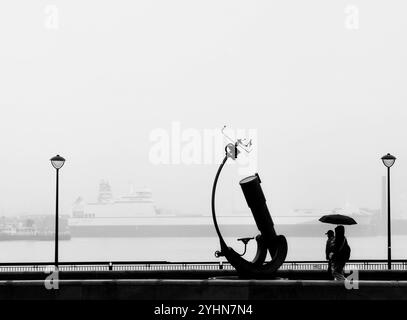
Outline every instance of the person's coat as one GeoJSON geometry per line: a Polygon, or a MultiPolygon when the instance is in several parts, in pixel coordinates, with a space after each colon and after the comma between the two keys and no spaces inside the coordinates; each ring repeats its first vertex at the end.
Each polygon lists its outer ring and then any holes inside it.
{"type": "Polygon", "coordinates": [[[341,238],[343,239],[336,239],[335,237],[334,245],[334,249],[333,253],[332,260],[337,263],[342,263],[344,264],[349,261],[351,252],[350,246],[348,244],[346,237],[341,238]]]}

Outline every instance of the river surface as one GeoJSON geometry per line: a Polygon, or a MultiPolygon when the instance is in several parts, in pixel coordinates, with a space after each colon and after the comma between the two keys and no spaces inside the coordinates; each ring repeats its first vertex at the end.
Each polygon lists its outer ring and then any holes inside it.
{"type": "MultiPolygon", "coordinates": [[[[60,241],[59,248],[59,261],[130,261],[145,260],[180,261],[219,261],[214,255],[215,250],[219,249],[218,238],[175,238],[74,238],[68,241],[60,241]]],[[[50,241],[0,241],[0,262],[29,262],[52,261],[54,257],[54,243],[50,241]]],[[[325,239],[308,237],[300,238],[292,237],[288,239],[289,248],[287,260],[324,260],[325,239]]],[[[383,236],[369,237],[347,238],[352,250],[351,259],[387,259],[387,238],[383,236]]],[[[407,259],[407,236],[392,236],[392,259],[407,259]]],[[[243,252],[243,245],[234,238],[227,238],[228,245],[233,246],[238,252],[243,252]]],[[[246,257],[251,259],[254,255],[255,249],[254,239],[249,245],[246,257]]]]}

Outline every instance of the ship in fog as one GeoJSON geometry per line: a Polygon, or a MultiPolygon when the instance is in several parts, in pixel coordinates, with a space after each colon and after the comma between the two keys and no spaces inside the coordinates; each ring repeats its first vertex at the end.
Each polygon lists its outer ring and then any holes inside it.
{"type": "MultiPolygon", "coordinates": [[[[80,197],[75,201],[72,216],[69,220],[69,228],[73,237],[208,237],[216,235],[212,223],[212,217],[208,215],[179,215],[164,213],[157,208],[150,189],[139,189],[131,188],[128,194],[114,198],[109,182],[102,181],[99,186],[99,194],[96,202],[87,203],[80,197]]],[[[248,216],[228,216],[219,218],[220,222],[225,224],[225,232],[230,235],[255,232],[254,221],[248,216]]]]}
{"type": "MultiPolygon", "coordinates": [[[[99,186],[99,192],[96,202],[87,203],[81,196],[75,201],[72,215],[69,221],[69,229],[72,237],[211,237],[216,236],[211,215],[180,215],[164,213],[156,206],[151,190],[146,188],[140,189],[131,188],[127,194],[114,198],[110,184],[106,181],[102,181],[99,186]]],[[[338,213],[348,215],[354,218],[359,224],[347,228],[347,234],[351,236],[372,236],[384,234],[386,226],[385,216],[381,210],[374,210],[354,208],[350,206],[325,211],[310,209],[300,209],[294,210],[284,215],[276,215],[272,213],[273,220],[278,233],[293,237],[321,237],[332,226],[321,223],[317,220],[323,215],[338,213]]],[[[258,235],[258,230],[248,208],[245,213],[219,216],[218,221],[223,234],[227,237],[242,237],[258,235]]],[[[407,220],[394,221],[395,226],[394,233],[404,234],[407,226],[407,220]]]]}

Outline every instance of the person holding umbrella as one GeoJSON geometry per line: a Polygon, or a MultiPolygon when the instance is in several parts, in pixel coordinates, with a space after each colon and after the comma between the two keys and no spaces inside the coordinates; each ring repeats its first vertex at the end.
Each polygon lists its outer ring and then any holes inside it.
{"type": "Polygon", "coordinates": [[[334,278],[334,280],[345,280],[344,274],[344,270],[345,264],[349,261],[350,255],[351,250],[346,239],[344,226],[340,225],[335,228],[335,235],[333,248],[333,252],[330,253],[330,259],[332,263],[332,275],[334,278]]]}
{"type": "Polygon", "coordinates": [[[339,224],[335,229],[335,236],[333,242],[332,251],[328,255],[329,260],[331,263],[332,275],[335,280],[344,280],[344,268],[350,257],[351,250],[348,244],[347,240],[345,236],[345,230],[343,224],[349,225],[356,224],[356,222],[353,218],[346,216],[338,214],[328,215],[324,216],[319,219],[321,222],[333,224],[339,224]]]}

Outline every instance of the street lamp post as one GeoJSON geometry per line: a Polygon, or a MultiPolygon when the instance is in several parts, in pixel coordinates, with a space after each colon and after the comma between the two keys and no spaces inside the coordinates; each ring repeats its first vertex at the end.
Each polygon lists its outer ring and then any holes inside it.
{"type": "Polygon", "coordinates": [[[50,159],[51,161],[52,166],[56,169],[56,203],[55,224],[55,266],[57,269],[58,265],[58,242],[59,228],[58,224],[59,220],[59,169],[61,169],[65,162],[64,158],[58,155],[50,159]]]}
{"type": "Polygon", "coordinates": [[[381,158],[383,162],[383,163],[387,168],[387,181],[388,185],[387,190],[387,201],[388,217],[387,226],[388,246],[388,268],[390,271],[391,267],[391,212],[390,191],[390,169],[393,165],[395,163],[396,157],[395,157],[389,153],[387,154],[381,158]]]}

